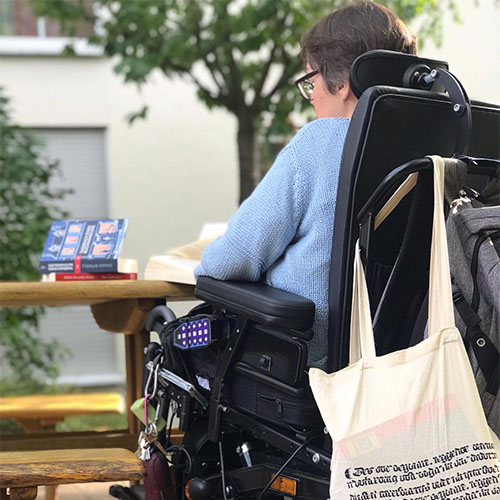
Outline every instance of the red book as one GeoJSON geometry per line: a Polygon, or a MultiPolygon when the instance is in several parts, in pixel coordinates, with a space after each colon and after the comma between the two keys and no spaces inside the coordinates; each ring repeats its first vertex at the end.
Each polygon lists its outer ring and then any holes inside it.
{"type": "Polygon", "coordinates": [[[113,280],[137,280],[137,273],[51,273],[42,275],[42,282],[76,281],[113,280]]]}

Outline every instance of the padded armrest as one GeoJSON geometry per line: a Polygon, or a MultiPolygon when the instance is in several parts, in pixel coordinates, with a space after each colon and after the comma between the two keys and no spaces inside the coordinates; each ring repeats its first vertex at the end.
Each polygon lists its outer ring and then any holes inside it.
{"type": "Polygon", "coordinates": [[[315,305],[312,301],[291,293],[267,285],[263,283],[232,281],[224,281],[202,276],[197,279],[195,296],[200,299],[206,301],[215,306],[221,307],[231,313],[238,314],[261,324],[287,329],[303,331],[312,327],[314,319],[315,305]]]}

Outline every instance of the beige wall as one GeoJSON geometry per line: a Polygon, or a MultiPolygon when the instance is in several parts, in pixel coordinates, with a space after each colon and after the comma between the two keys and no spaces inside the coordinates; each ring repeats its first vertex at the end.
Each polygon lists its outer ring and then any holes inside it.
{"type": "Polygon", "coordinates": [[[448,61],[450,71],[456,75],[464,86],[470,98],[493,103],[500,104],[500,3],[496,0],[459,0],[457,2],[462,23],[455,23],[449,14],[443,19],[444,33],[442,46],[438,48],[432,43],[427,43],[421,52],[422,56],[448,61]]]}
{"type": "Polygon", "coordinates": [[[108,189],[110,202],[109,215],[113,217],[130,217],[131,221],[122,255],[137,258],[142,271],[149,256],[196,239],[204,221],[226,221],[237,206],[237,164],[235,120],[223,110],[208,110],[197,98],[193,87],[178,79],[169,82],[158,72],[139,92],[134,85],[126,85],[112,72],[112,63],[100,57],[58,58],[54,57],[0,56],[0,84],[12,99],[13,117],[19,124],[28,127],[106,127],[108,189]],[[140,109],[144,103],[151,104],[147,120],[138,120],[130,127],[123,118],[129,113],[140,109]]]}

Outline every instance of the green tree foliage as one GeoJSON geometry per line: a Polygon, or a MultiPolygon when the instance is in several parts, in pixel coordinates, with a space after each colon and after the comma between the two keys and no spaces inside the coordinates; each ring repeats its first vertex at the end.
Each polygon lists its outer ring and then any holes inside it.
{"type": "MultiPolygon", "coordinates": [[[[58,172],[58,163],[42,159],[42,144],[26,131],[12,123],[9,111],[9,101],[0,88],[0,281],[39,281],[38,261],[52,220],[66,216],[58,203],[69,190],[50,188],[50,180],[58,172]]],[[[66,351],[55,341],[46,341],[37,336],[39,322],[44,310],[38,307],[25,307],[14,309],[0,309],[0,345],[4,356],[12,371],[11,380],[32,386],[46,378],[53,379],[58,375],[57,365],[66,351]]]]}
{"type": "MultiPolygon", "coordinates": [[[[257,136],[270,130],[280,133],[290,132],[286,119],[289,114],[303,105],[293,85],[294,77],[304,68],[299,56],[299,44],[302,33],[327,12],[349,3],[345,0],[53,0],[32,0],[37,15],[50,17],[59,21],[68,34],[75,34],[79,23],[83,21],[97,24],[96,35],[89,40],[102,46],[109,57],[118,57],[115,70],[127,82],[144,83],[153,70],[159,69],[168,77],[180,75],[190,79],[198,89],[198,97],[209,107],[223,107],[236,117],[238,125],[237,135],[240,172],[240,202],[248,196],[260,179],[260,170],[255,153],[257,136]]],[[[378,0],[394,10],[407,22],[418,17],[422,34],[438,40],[441,34],[441,20],[445,11],[456,8],[454,0],[378,0]]],[[[144,108],[136,115],[144,117],[147,113],[144,108]]],[[[193,129],[193,142],[197,132],[193,129]]]]}

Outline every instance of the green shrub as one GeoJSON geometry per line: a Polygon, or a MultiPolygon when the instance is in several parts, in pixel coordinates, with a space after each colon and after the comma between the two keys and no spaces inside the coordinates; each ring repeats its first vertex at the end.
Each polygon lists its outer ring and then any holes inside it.
{"type": "MultiPolygon", "coordinates": [[[[43,144],[25,130],[13,123],[10,117],[9,100],[0,87],[0,281],[39,281],[38,262],[48,231],[53,220],[68,216],[60,207],[60,201],[71,191],[67,189],[56,189],[51,186],[51,180],[58,172],[58,163],[43,158],[43,144]]],[[[44,311],[39,307],[0,308],[0,345],[2,356],[10,367],[9,383],[25,386],[36,392],[48,381],[54,380],[58,373],[58,363],[65,357],[66,350],[54,340],[46,341],[38,336],[39,321],[44,311]]]]}

